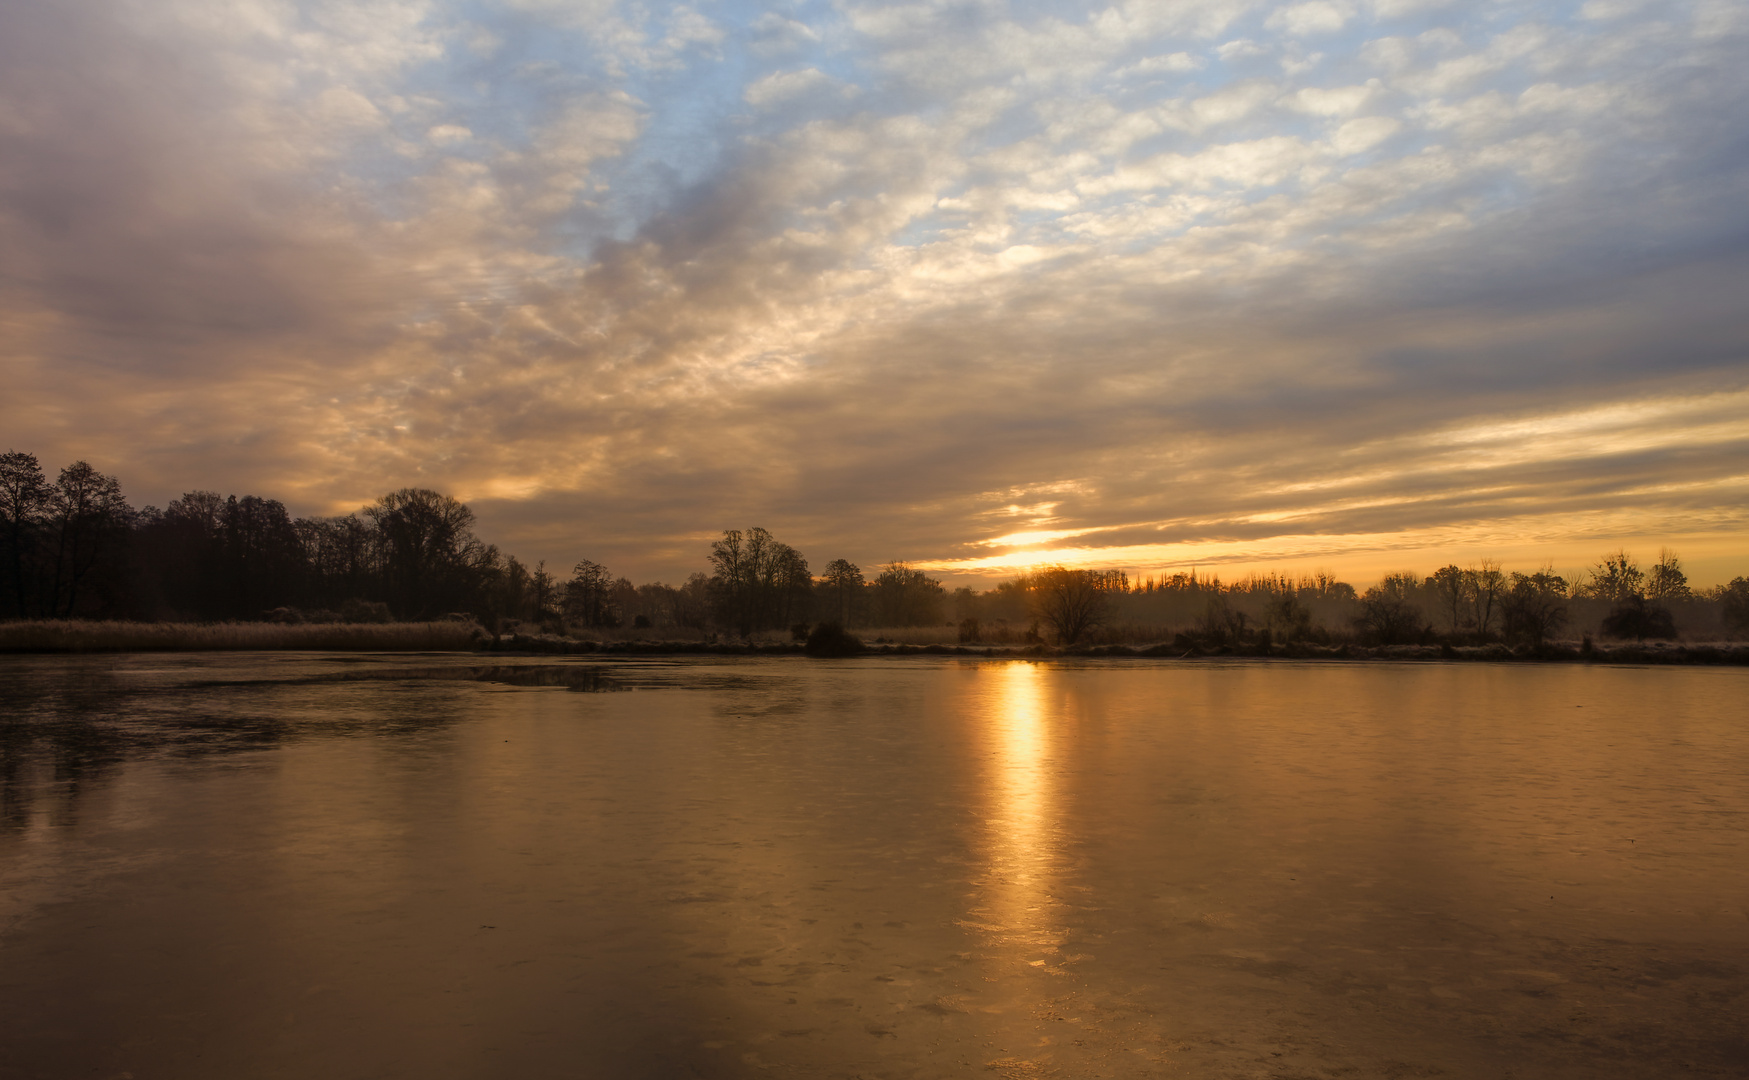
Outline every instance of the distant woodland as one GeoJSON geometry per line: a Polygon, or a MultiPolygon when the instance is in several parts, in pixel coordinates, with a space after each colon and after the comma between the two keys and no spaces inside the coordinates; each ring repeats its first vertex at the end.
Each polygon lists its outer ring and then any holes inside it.
{"type": "Polygon", "coordinates": [[[1559,636],[1716,639],[1749,636],[1749,580],[1741,577],[1708,590],[1692,590],[1676,553],[1666,550],[1644,566],[1627,552],[1614,552],[1572,582],[1548,568],[1511,572],[1492,562],[1440,568],[1431,574],[1393,573],[1362,590],[1327,575],[1253,574],[1232,582],[1194,572],[1134,579],[1121,572],[1042,567],[985,590],[953,589],[901,561],[866,570],[840,557],[815,570],[801,553],[760,528],[724,531],[685,582],[635,584],[586,557],[560,572],[526,564],[474,535],[475,516],[463,502],[431,490],[404,487],[353,514],[293,519],[277,499],[192,491],[162,507],[132,508],[116,479],[78,461],[49,478],[33,454],[0,454],[0,620],[117,619],[138,621],[344,623],[468,619],[491,633],[698,639],[786,634],[801,638],[822,625],[892,633],[925,629],[963,642],[1072,644],[1175,639],[1203,647],[1245,643],[1361,641],[1378,644],[1537,643],[1559,636]]]}

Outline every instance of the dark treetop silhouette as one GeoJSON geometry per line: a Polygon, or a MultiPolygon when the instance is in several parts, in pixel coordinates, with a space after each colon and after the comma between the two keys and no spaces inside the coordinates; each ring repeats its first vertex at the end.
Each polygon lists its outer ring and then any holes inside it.
{"type": "Polygon", "coordinates": [[[1677,554],[1665,548],[1648,571],[1624,550],[1611,553],[1571,582],[1550,568],[1508,574],[1496,563],[1389,574],[1362,593],[1328,575],[1253,574],[1230,584],[1193,572],[1135,581],[1122,572],[1043,566],[986,591],[954,590],[904,562],[890,562],[869,577],[846,558],[831,560],[817,579],[803,554],[762,528],[725,531],[706,553],[709,568],[679,584],[635,584],[586,557],[563,580],[476,537],[472,510],[449,495],[418,487],[395,490],[351,515],[293,519],[278,500],[193,491],[159,508],[132,509],[115,478],[77,461],[50,479],[30,453],[0,454],[0,619],[262,620],[336,622],[473,618],[496,634],[506,625],[530,624],[549,632],[752,635],[776,630],[804,638],[817,622],[850,628],[954,627],[960,641],[1076,643],[1181,638],[1200,646],[1344,639],[1382,645],[1507,642],[1536,646],[1563,630],[1626,638],[1749,634],[1749,582],[1741,577],[1709,591],[1691,590],[1677,554]]]}

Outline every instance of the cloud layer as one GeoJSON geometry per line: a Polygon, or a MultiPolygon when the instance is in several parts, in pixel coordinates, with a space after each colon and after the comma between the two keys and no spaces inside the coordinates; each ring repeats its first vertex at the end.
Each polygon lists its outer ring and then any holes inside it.
{"type": "Polygon", "coordinates": [[[197,486],[280,495],[302,512],[339,510],[406,483],[440,487],[473,501],[492,537],[524,555],[565,563],[586,555],[638,578],[684,574],[715,529],[761,523],[817,560],[910,558],[959,574],[1052,558],[1134,568],[1263,561],[1369,567],[1502,550],[1559,561],[1611,542],[1675,540],[1723,572],[1749,536],[1748,137],[1748,18],[1737,3],[1146,2],[1099,8],[997,2],[670,6],[528,0],[468,4],[70,0],[0,9],[1,441],[56,463],[83,455],[153,502],[197,486]]]}

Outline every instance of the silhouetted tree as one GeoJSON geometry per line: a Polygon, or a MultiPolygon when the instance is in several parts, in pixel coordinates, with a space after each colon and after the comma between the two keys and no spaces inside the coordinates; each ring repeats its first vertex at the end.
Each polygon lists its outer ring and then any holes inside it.
{"type": "MultiPolygon", "coordinates": [[[[486,570],[475,607],[476,617],[493,635],[495,641],[501,637],[505,620],[539,619],[536,576],[545,577],[544,562],[539,570],[532,572],[513,555],[498,559],[486,570]]],[[[550,590],[550,581],[544,586],[550,590]]]]}
{"type": "Polygon", "coordinates": [[[1720,604],[1720,611],[1722,620],[1728,629],[1738,633],[1749,633],[1749,579],[1738,577],[1733,579],[1727,584],[1718,588],[1715,595],[1720,604]]]}
{"type": "Polygon", "coordinates": [[[1398,644],[1408,642],[1417,637],[1422,628],[1422,612],[1413,597],[1419,578],[1413,573],[1393,573],[1385,576],[1378,585],[1368,589],[1360,598],[1361,611],[1356,620],[1357,625],[1369,636],[1384,644],[1398,644]]]}
{"type": "Polygon", "coordinates": [[[1589,571],[1589,579],[1579,590],[1582,595],[1615,603],[1621,603],[1643,593],[1645,576],[1631,555],[1622,550],[1607,556],[1589,571]]]}
{"type": "Polygon", "coordinates": [[[446,612],[469,610],[483,570],[490,566],[497,552],[479,541],[471,531],[475,518],[470,508],[452,497],[427,489],[404,488],[383,497],[363,512],[376,528],[381,551],[383,576],[390,605],[403,617],[432,616],[446,612]]]}
{"type": "Polygon", "coordinates": [[[709,580],[703,573],[694,572],[684,585],[677,587],[655,582],[637,587],[641,610],[656,624],[697,629],[704,626],[709,613],[709,580]]]}
{"type": "Polygon", "coordinates": [[[745,638],[754,631],[786,626],[798,608],[805,611],[812,585],[806,560],[794,549],[780,542],[762,527],[743,531],[726,530],[721,540],[713,542],[710,559],[715,572],[710,576],[714,613],[718,621],[745,638]]]}
{"type": "Polygon", "coordinates": [[[305,602],[339,610],[348,602],[381,602],[381,553],[377,535],[370,523],[353,514],[335,517],[298,519],[294,524],[307,562],[305,602]]]}
{"type": "Polygon", "coordinates": [[[1337,602],[1358,600],[1358,594],[1351,584],[1336,579],[1333,573],[1327,570],[1317,570],[1299,579],[1297,586],[1297,592],[1301,601],[1337,602]]]}
{"type": "Polygon", "coordinates": [[[1100,572],[1054,565],[1027,574],[1028,592],[1032,612],[1037,619],[1050,626],[1061,645],[1072,645],[1109,618],[1112,587],[1100,572]]]}
{"type": "Polygon", "coordinates": [[[1471,595],[1475,586],[1473,575],[1454,565],[1449,565],[1436,571],[1425,583],[1427,588],[1438,600],[1441,613],[1448,619],[1450,633],[1455,634],[1472,603],[1471,595]]]}
{"type": "Polygon", "coordinates": [[[221,515],[221,532],[225,603],[225,614],[233,618],[254,618],[267,609],[296,603],[307,563],[297,531],[281,502],[253,496],[229,497],[221,515]]]}
{"type": "Polygon", "coordinates": [[[869,590],[874,623],[884,627],[941,625],[944,618],[945,590],[941,583],[903,562],[896,561],[883,567],[869,590]]]}
{"type": "Polygon", "coordinates": [[[0,572],[6,575],[0,583],[0,617],[26,618],[36,610],[34,591],[35,571],[39,561],[39,549],[50,503],[50,486],[35,456],[24,452],[9,451],[0,457],[0,528],[4,528],[4,551],[0,551],[0,572]]]}
{"type": "Polygon", "coordinates": [[[1284,641],[1300,641],[1312,634],[1312,613],[1301,600],[1296,590],[1280,591],[1265,604],[1263,619],[1264,630],[1284,641]]]}
{"type": "Polygon", "coordinates": [[[1671,548],[1660,548],[1658,561],[1649,573],[1646,585],[1646,594],[1649,599],[1668,602],[1680,601],[1690,599],[1692,594],[1678,556],[1671,548]]]}
{"type": "Polygon", "coordinates": [[[825,568],[820,585],[822,593],[822,609],[831,613],[827,620],[835,622],[841,627],[853,625],[860,608],[865,586],[865,581],[859,567],[843,558],[832,560],[825,568]]]}
{"type": "Polygon", "coordinates": [[[652,625],[682,625],[677,617],[678,590],[659,581],[637,586],[639,614],[648,618],[652,625]]]}
{"type": "Polygon", "coordinates": [[[545,560],[538,562],[530,580],[528,617],[538,622],[543,622],[558,615],[558,586],[553,576],[545,570],[545,560]]]}
{"type": "Polygon", "coordinates": [[[677,620],[681,625],[693,628],[703,628],[709,619],[711,598],[710,576],[702,572],[694,572],[688,576],[686,583],[677,589],[677,620]]]}
{"type": "Polygon", "coordinates": [[[1483,560],[1479,567],[1473,567],[1465,572],[1470,576],[1475,629],[1477,633],[1485,639],[1491,635],[1500,598],[1506,587],[1506,580],[1498,563],[1492,560],[1483,560]]]}
{"type": "Polygon", "coordinates": [[[794,625],[799,620],[805,623],[812,614],[812,579],[807,561],[791,546],[779,544],[773,553],[770,591],[772,606],[767,625],[777,626],[794,625]]]}
{"type": "Polygon", "coordinates": [[[148,512],[141,528],[138,545],[146,594],[153,607],[173,616],[211,619],[220,617],[222,598],[223,555],[221,534],[224,499],[218,493],[196,490],[170,502],[162,512],[148,512]]]}
{"type": "Polygon", "coordinates": [[[592,628],[619,626],[619,616],[613,605],[614,580],[606,568],[589,560],[582,560],[574,566],[573,576],[566,584],[564,592],[564,612],[566,620],[592,628]]]}
{"type": "Polygon", "coordinates": [[[49,494],[47,524],[53,547],[52,570],[47,578],[47,614],[52,617],[71,617],[81,612],[81,603],[93,600],[86,588],[94,581],[121,570],[120,556],[134,518],[115,478],[101,473],[87,463],[80,460],[62,470],[49,494]]]}
{"type": "Polygon", "coordinates": [[[1208,644],[1221,644],[1231,641],[1242,641],[1248,633],[1249,617],[1247,613],[1234,607],[1226,594],[1211,590],[1204,590],[1202,595],[1206,597],[1201,615],[1196,624],[1197,634],[1208,644]]]}
{"type": "Polygon", "coordinates": [[[1563,578],[1553,573],[1552,568],[1546,567],[1534,574],[1512,573],[1510,586],[1500,598],[1505,635],[1510,639],[1539,647],[1546,638],[1565,624],[1568,616],[1566,601],[1568,586],[1563,578]]]}

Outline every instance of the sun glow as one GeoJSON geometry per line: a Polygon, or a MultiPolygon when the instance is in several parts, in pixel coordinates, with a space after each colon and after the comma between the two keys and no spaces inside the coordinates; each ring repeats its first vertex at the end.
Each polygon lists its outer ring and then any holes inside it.
{"type": "Polygon", "coordinates": [[[1019,547],[1039,545],[1109,530],[1105,528],[1084,528],[1065,530],[1041,530],[1017,532],[977,542],[980,547],[1019,547]]]}
{"type": "Polygon", "coordinates": [[[1046,706],[1047,672],[1032,663],[1011,663],[1000,668],[983,712],[983,731],[987,740],[987,881],[977,912],[985,928],[1005,943],[1032,951],[1053,951],[1057,941],[1052,931],[1050,881],[1057,845],[1055,792],[1049,765],[1050,716],[1046,706]]]}
{"type": "MultiPolygon", "coordinates": [[[[977,578],[1007,577],[1045,564],[1094,569],[1121,569],[1133,575],[1166,574],[1196,568],[1224,568],[1223,573],[1296,565],[1353,573],[1364,581],[1368,575],[1425,558],[1458,562],[1486,556],[1528,563],[1553,562],[1562,567],[1590,565],[1599,551],[1619,543],[1638,548],[1666,543],[1678,546],[1692,562],[1740,553],[1742,529],[1749,524],[1749,513],[1704,509],[1651,521],[1630,506],[1619,509],[1539,516],[1532,520],[1505,518],[1415,529],[1359,533],[1288,533],[1244,539],[1215,539],[1131,545],[1042,547],[960,559],[920,560],[911,565],[929,572],[977,578]]],[[[1735,478],[1694,482],[1695,488],[1749,491],[1749,482],[1735,478]]],[[[1657,491],[1675,490],[1675,485],[1660,485],[1657,491]]]]}

